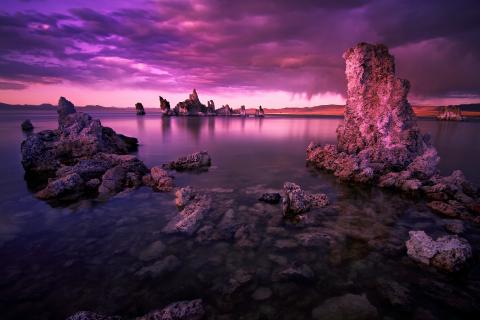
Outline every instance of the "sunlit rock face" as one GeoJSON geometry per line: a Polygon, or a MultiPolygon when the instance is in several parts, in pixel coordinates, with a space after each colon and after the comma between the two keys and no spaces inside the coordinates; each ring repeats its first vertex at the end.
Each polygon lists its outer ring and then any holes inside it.
{"type": "Polygon", "coordinates": [[[337,145],[322,145],[311,143],[307,149],[307,162],[316,167],[329,171],[342,180],[376,184],[385,188],[395,188],[408,193],[422,194],[431,201],[429,205],[433,211],[449,216],[470,219],[480,223],[480,189],[466,180],[459,170],[446,177],[439,175],[437,169],[439,159],[436,149],[430,144],[428,135],[422,135],[417,126],[415,116],[407,98],[410,85],[408,81],[396,78],[394,59],[385,46],[361,43],[353,48],[347,50],[343,56],[346,62],[347,94],[347,102],[344,115],[344,123],[337,128],[337,145]]]}
{"type": "Polygon", "coordinates": [[[421,156],[428,150],[430,156],[426,175],[432,175],[435,171],[438,160],[436,152],[429,144],[428,137],[422,135],[417,127],[413,110],[407,99],[407,95],[410,87],[409,81],[395,77],[395,67],[394,58],[384,45],[374,45],[361,43],[353,48],[347,50],[343,56],[346,62],[347,94],[347,101],[344,117],[344,123],[337,128],[337,145],[323,147],[311,145],[307,153],[308,160],[326,169],[330,170],[343,179],[369,182],[390,171],[400,171],[412,163],[417,157],[421,156]]]}
{"type": "Polygon", "coordinates": [[[207,107],[200,102],[196,89],[194,89],[192,93],[189,96],[189,98],[182,102],[180,102],[175,106],[174,111],[176,115],[202,115],[206,114],[207,110],[207,107]]]}

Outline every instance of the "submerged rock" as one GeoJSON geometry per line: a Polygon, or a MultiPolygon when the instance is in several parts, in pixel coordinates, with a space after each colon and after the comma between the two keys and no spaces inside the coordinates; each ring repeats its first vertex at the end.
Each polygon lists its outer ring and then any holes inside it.
{"type": "Polygon", "coordinates": [[[256,289],[252,295],[252,299],[257,301],[261,301],[269,299],[272,295],[272,290],[269,288],[264,287],[260,287],[256,289]]]}
{"type": "Polygon", "coordinates": [[[284,215],[297,215],[308,211],[312,208],[325,207],[329,202],[328,197],[324,194],[311,194],[302,190],[299,185],[291,182],[286,182],[284,185],[284,190],[285,196],[283,199],[282,206],[284,215]]]}
{"type": "Polygon", "coordinates": [[[211,198],[206,195],[197,193],[191,190],[189,196],[184,198],[180,201],[184,208],[171,220],[163,230],[166,233],[183,233],[191,235],[199,228],[201,222],[206,214],[210,210],[211,202],[211,198]]]}
{"type": "Polygon", "coordinates": [[[135,104],[136,114],[142,116],[146,114],[146,113],[144,109],[143,104],[139,102],[138,102],[135,104]]]}
{"type": "Polygon", "coordinates": [[[121,320],[122,318],[118,316],[108,316],[88,311],[80,311],[67,318],[66,320],[121,320]]]}
{"type": "Polygon", "coordinates": [[[175,193],[176,199],[175,197],[175,202],[176,206],[182,208],[188,204],[195,196],[196,195],[194,191],[190,186],[186,186],[177,190],[175,193]]]}
{"type": "Polygon", "coordinates": [[[21,123],[21,127],[23,131],[28,132],[32,131],[34,128],[34,127],[30,120],[27,119],[25,120],[21,123]]]}
{"type": "Polygon", "coordinates": [[[195,300],[185,301],[181,301],[173,303],[169,305],[161,310],[151,312],[144,316],[136,319],[137,320],[201,320],[205,315],[205,311],[203,305],[202,299],[197,299],[195,300]]]}
{"type": "Polygon", "coordinates": [[[276,204],[280,202],[281,198],[281,195],[278,193],[265,193],[257,200],[264,202],[272,204],[276,204]]]}
{"type": "Polygon", "coordinates": [[[198,152],[185,156],[181,157],[176,160],[169,163],[163,165],[163,168],[171,170],[180,170],[178,171],[184,170],[205,169],[211,166],[211,158],[209,154],[205,151],[200,151],[202,152],[198,152]]]}
{"type": "MultiPolygon", "coordinates": [[[[137,320],[200,320],[204,318],[205,314],[203,303],[201,299],[181,301],[172,303],[160,310],[153,311],[141,317],[134,318],[137,320]]],[[[123,317],[115,316],[107,316],[92,312],[86,311],[80,311],[67,318],[67,320],[121,320],[123,317]]]]}
{"type": "Polygon", "coordinates": [[[423,231],[409,231],[410,238],[406,243],[407,253],[413,260],[427,265],[431,265],[439,269],[450,272],[459,271],[472,256],[472,249],[468,241],[455,235],[447,235],[434,240],[423,231]]]}
{"type": "Polygon", "coordinates": [[[71,102],[61,96],[58,106],[58,130],[45,130],[29,136],[21,145],[22,164],[26,172],[26,178],[35,182],[40,190],[36,194],[40,199],[55,200],[67,200],[71,201],[87,195],[95,195],[99,193],[103,195],[112,195],[125,189],[139,186],[143,175],[149,171],[141,161],[127,153],[135,150],[138,144],[137,139],[128,137],[118,134],[110,128],[103,127],[99,120],[92,119],[88,114],[77,112],[71,102]]]}
{"type": "Polygon", "coordinates": [[[320,320],[367,320],[378,319],[378,313],[376,308],[370,303],[365,295],[347,294],[343,296],[330,298],[326,300],[312,311],[312,318],[320,320]]]}
{"type": "MultiPolygon", "coordinates": [[[[347,98],[343,124],[337,128],[337,145],[323,145],[311,143],[307,149],[307,162],[311,165],[331,172],[341,180],[376,184],[381,187],[398,189],[405,192],[424,195],[439,202],[431,203],[433,210],[457,217],[459,207],[451,204],[450,200],[455,200],[472,213],[480,206],[480,191],[463,179],[462,183],[455,177],[441,177],[437,172],[439,157],[435,148],[431,145],[429,136],[420,134],[412,108],[407,99],[410,83],[406,80],[396,78],[394,59],[385,46],[361,43],[353,48],[347,50],[343,56],[346,62],[347,98]]],[[[476,219],[471,215],[462,215],[463,218],[476,219]]],[[[460,174],[454,172],[452,176],[460,174]]]]}

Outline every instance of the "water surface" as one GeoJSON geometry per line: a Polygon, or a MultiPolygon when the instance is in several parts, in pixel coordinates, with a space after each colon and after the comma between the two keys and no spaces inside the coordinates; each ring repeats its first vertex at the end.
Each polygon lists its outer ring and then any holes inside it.
{"type": "MultiPolygon", "coordinates": [[[[327,299],[351,293],[366,296],[382,318],[459,319],[477,318],[480,310],[480,270],[477,259],[462,273],[450,275],[417,265],[406,256],[404,244],[410,230],[424,230],[435,236],[447,234],[444,227],[446,220],[430,212],[423,201],[382,190],[339,183],[330,175],[305,167],[305,149],[310,141],[334,143],[340,118],[281,117],[258,119],[220,118],[163,118],[153,115],[140,117],[124,114],[96,114],[104,124],[124,134],[138,137],[141,144],[137,155],[150,167],[195,151],[207,150],[213,158],[213,167],[206,173],[175,173],[176,186],[189,185],[209,194],[213,200],[213,207],[193,237],[165,235],[161,231],[169,219],[177,213],[172,194],[154,193],[146,187],[104,202],[83,201],[65,208],[53,208],[36,198],[27,190],[20,161],[20,143],[25,137],[19,128],[20,122],[28,116],[5,111],[0,116],[0,204],[0,319],[63,319],[80,309],[132,317],[139,316],[177,300],[203,298],[210,319],[310,319],[313,310],[327,299]],[[307,191],[327,193],[332,203],[327,209],[312,210],[300,224],[283,220],[280,206],[260,203],[256,200],[263,191],[280,190],[285,181],[297,182],[307,191]],[[309,279],[279,279],[278,273],[292,265],[309,267],[314,275],[309,279]],[[325,241],[309,247],[302,243],[300,234],[325,234],[325,241]],[[259,290],[270,293],[263,301],[254,293],[259,290]]],[[[419,125],[423,131],[430,133],[442,159],[440,169],[445,174],[460,168],[470,180],[480,184],[480,144],[478,140],[480,122],[453,123],[422,120],[419,125]]],[[[57,125],[54,113],[28,114],[37,130],[50,129],[57,125]]],[[[464,235],[475,249],[480,243],[479,228],[466,222],[464,235]]]]}

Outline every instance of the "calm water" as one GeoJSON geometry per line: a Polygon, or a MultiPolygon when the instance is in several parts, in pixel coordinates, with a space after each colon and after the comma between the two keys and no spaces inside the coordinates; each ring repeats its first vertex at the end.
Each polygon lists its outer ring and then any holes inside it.
{"type": "MultiPolygon", "coordinates": [[[[213,207],[193,237],[164,235],[161,231],[169,219],[176,214],[173,194],[154,193],[146,187],[104,202],[84,201],[66,208],[54,208],[34,198],[27,190],[20,161],[20,143],[25,137],[18,126],[25,116],[5,112],[0,114],[0,204],[0,319],[62,319],[81,309],[132,317],[139,316],[174,301],[197,298],[203,298],[209,319],[311,319],[312,311],[328,298],[342,296],[348,293],[365,295],[382,318],[399,319],[478,319],[480,312],[480,265],[476,254],[471,266],[459,274],[449,275],[416,265],[406,255],[404,244],[410,230],[424,230],[435,236],[446,234],[444,220],[430,212],[423,201],[372,188],[360,188],[339,183],[330,175],[313,171],[305,167],[305,148],[311,140],[334,143],[336,127],[341,120],[336,118],[268,118],[262,119],[180,118],[163,119],[157,116],[94,115],[119,132],[138,137],[141,143],[137,156],[151,167],[194,151],[207,150],[213,158],[213,166],[207,173],[175,173],[176,186],[190,185],[210,194],[213,199],[213,207]],[[280,206],[260,203],[255,199],[264,191],[280,190],[285,181],[294,181],[310,192],[326,192],[333,203],[329,208],[311,211],[305,220],[296,224],[283,220],[280,206]],[[309,266],[313,273],[312,279],[279,279],[278,273],[293,264],[309,266]],[[303,246],[299,235],[317,232],[325,235],[325,241],[314,246],[303,246]]],[[[430,133],[442,159],[440,168],[444,174],[459,167],[473,182],[480,183],[480,122],[447,123],[420,121],[421,129],[430,133]]],[[[57,126],[54,114],[29,115],[37,131],[57,126]]],[[[480,244],[480,229],[466,222],[464,235],[476,249],[480,244]]]]}

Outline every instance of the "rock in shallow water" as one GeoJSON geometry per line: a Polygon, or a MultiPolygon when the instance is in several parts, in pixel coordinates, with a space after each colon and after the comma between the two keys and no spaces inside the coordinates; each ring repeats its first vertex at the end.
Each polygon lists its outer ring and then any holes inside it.
{"type": "Polygon", "coordinates": [[[406,241],[407,254],[414,260],[427,265],[431,265],[437,268],[448,272],[452,272],[460,270],[472,256],[472,249],[467,240],[454,235],[443,236],[435,240],[430,237],[423,231],[409,231],[410,238],[406,241]]]}
{"type": "Polygon", "coordinates": [[[312,318],[318,320],[367,320],[378,319],[378,313],[376,308],[372,305],[370,303],[365,295],[347,294],[343,296],[330,298],[326,300],[312,311],[312,318]]]}
{"type": "Polygon", "coordinates": [[[295,215],[303,213],[308,211],[312,208],[324,207],[324,206],[328,205],[328,197],[324,194],[311,194],[302,190],[299,185],[291,182],[286,182],[284,185],[284,190],[285,196],[283,199],[282,207],[283,209],[284,215],[295,215]]]}
{"type": "Polygon", "coordinates": [[[26,119],[28,120],[24,120],[21,124],[21,127],[23,131],[28,132],[32,131],[34,128],[34,127],[30,120],[26,119]]]}
{"type": "Polygon", "coordinates": [[[186,170],[205,169],[211,166],[211,158],[209,154],[205,151],[200,151],[202,152],[198,152],[185,156],[181,157],[176,160],[169,163],[163,165],[163,168],[173,170],[180,170],[178,171],[186,170]]]}
{"type": "Polygon", "coordinates": [[[139,186],[134,181],[141,181],[141,177],[146,173],[147,169],[144,164],[133,156],[123,155],[137,148],[138,140],[118,134],[110,128],[103,127],[99,120],[92,119],[88,114],[77,112],[71,102],[61,96],[58,106],[58,130],[46,130],[29,136],[21,145],[22,163],[28,178],[45,188],[36,194],[42,199],[69,200],[74,200],[88,194],[94,194],[94,183],[85,188],[85,182],[94,179],[101,179],[100,188],[102,194],[113,194],[133,186],[139,186]],[[106,176],[106,172],[112,169],[106,176]],[[45,178],[49,178],[48,184],[45,178]]]}

